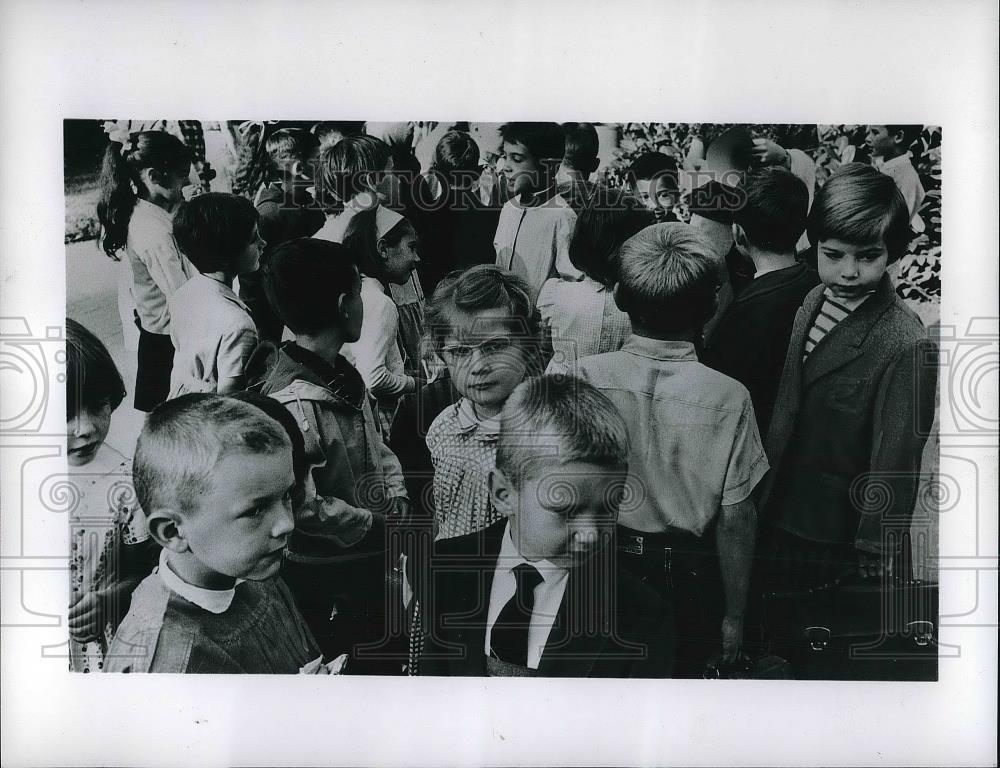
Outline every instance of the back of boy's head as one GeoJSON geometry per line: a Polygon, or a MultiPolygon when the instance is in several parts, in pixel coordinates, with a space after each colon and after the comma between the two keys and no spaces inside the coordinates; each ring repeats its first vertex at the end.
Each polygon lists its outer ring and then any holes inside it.
{"type": "Polygon", "coordinates": [[[443,135],[436,146],[434,156],[433,166],[435,170],[446,175],[457,174],[479,174],[480,149],[470,134],[462,131],[452,130],[443,135]]]}
{"type": "Polygon", "coordinates": [[[66,372],[67,420],[74,419],[82,411],[97,412],[106,404],[114,411],[125,397],[126,391],[122,378],[106,347],[98,338],[78,322],[66,318],[66,372]]]}
{"type": "Polygon", "coordinates": [[[370,173],[380,173],[385,171],[392,155],[390,147],[381,139],[365,134],[348,135],[322,150],[320,160],[322,171],[323,197],[331,195],[343,204],[366,189],[366,175],[370,173]]]}
{"type": "Polygon", "coordinates": [[[890,264],[904,255],[912,235],[909,223],[910,217],[906,204],[891,177],[866,164],[850,163],[842,166],[829,178],[817,194],[809,214],[807,231],[811,242],[818,243],[832,238],[855,244],[883,242],[887,248],[890,264]]]}
{"type": "Polygon", "coordinates": [[[338,327],[341,321],[338,306],[339,296],[353,292],[359,273],[346,248],[341,244],[313,238],[299,238],[282,244],[273,251],[264,272],[264,288],[270,304],[280,319],[293,333],[310,335],[338,327]]]}
{"type": "Polygon", "coordinates": [[[885,126],[890,136],[894,136],[898,133],[902,134],[901,148],[907,152],[920,136],[923,129],[923,125],[911,124],[895,124],[885,126]]]}
{"type": "Polygon", "coordinates": [[[607,396],[585,381],[571,376],[545,375],[528,379],[517,386],[504,405],[500,417],[501,425],[495,466],[518,488],[528,479],[547,469],[555,473],[554,462],[586,462],[609,468],[627,470],[630,447],[628,428],[619,411],[607,396]]]}
{"type": "Polygon", "coordinates": [[[321,150],[336,143],[346,136],[364,134],[365,121],[321,121],[314,126],[312,131],[319,143],[321,150]]]}
{"type": "Polygon", "coordinates": [[[622,191],[609,188],[598,188],[592,201],[578,213],[569,249],[569,257],[573,265],[592,279],[610,288],[617,280],[615,259],[617,251],[627,240],[640,231],[656,222],[655,214],[646,208],[633,196],[622,191]]]}
{"type": "Polygon", "coordinates": [[[550,122],[510,122],[501,126],[500,131],[503,141],[523,144],[537,161],[547,160],[554,164],[562,160],[565,152],[565,135],[562,128],[558,123],[550,122]]]}
{"type": "Polygon", "coordinates": [[[637,156],[628,167],[626,175],[631,180],[641,180],[667,178],[671,188],[676,190],[679,186],[678,163],[674,158],[666,154],[658,152],[647,152],[637,156]]]}
{"type": "Polygon", "coordinates": [[[567,122],[562,125],[565,138],[565,146],[563,160],[564,165],[572,169],[588,174],[593,173],[599,164],[598,156],[599,144],[597,131],[593,124],[589,123],[567,122]]]}
{"type": "Polygon", "coordinates": [[[749,176],[744,185],[744,204],[734,214],[734,222],[741,226],[751,243],[761,249],[778,253],[793,252],[800,237],[805,230],[809,204],[807,187],[803,181],[786,169],[775,167],[765,167],[749,176]]]}
{"type": "Polygon", "coordinates": [[[512,272],[493,265],[482,264],[449,274],[439,283],[427,307],[427,324],[435,347],[440,350],[446,338],[455,329],[456,313],[470,314],[485,310],[502,309],[508,312],[514,324],[517,335],[532,341],[537,340],[540,326],[540,316],[531,300],[530,289],[524,278],[512,272]]]}
{"type": "Polygon", "coordinates": [[[199,195],[181,204],[173,217],[173,234],[179,248],[200,273],[225,272],[236,273],[241,254],[252,240],[259,215],[251,202],[246,198],[232,194],[211,192],[199,195]]]}
{"type": "Polygon", "coordinates": [[[628,313],[634,326],[650,331],[669,333],[701,328],[714,313],[718,280],[718,263],[710,243],[697,229],[683,223],[664,223],[647,227],[626,241],[619,251],[617,261],[618,279],[616,299],[620,307],[628,313]]]}
{"type": "Polygon", "coordinates": [[[200,393],[181,396],[161,404],[148,415],[138,440],[133,463],[133,479],[139,503],[147,513],[168,508],[187,515],[197,509],[199,498],[211,491],[213,471],[220,460],[230,454],[271,455],[281,450],[290,450],[290,441],[282,426],[253,405],[227,396],[200,393]]]}

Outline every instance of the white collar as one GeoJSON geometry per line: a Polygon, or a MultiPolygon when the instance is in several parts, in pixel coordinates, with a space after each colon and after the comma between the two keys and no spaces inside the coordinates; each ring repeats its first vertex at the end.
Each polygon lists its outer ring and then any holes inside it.
{"type": "Polygon", "coordinates": [[[160,554],[158,573],[165,586],[188,601],[205,610],[215,614],[224,613],[230,606],[235,595],[235,587],[245,580],[237,579],[234,587],[226,590],[211,590],[195,586],[184,581],[170,568],[167,556],[167,550],[163,549],[160,554]]]}
{"type": "Polygon", "coordinates": [[[913,154],[908,151],[903,154],[888,160],[882,160],[876,164],[879,169],[890,169],[910,163],[910,159],[913,154]]]}
{"type": "Polygon", "coordinates": [[[519,564],[528,564],[535,568],[540,574],[547,585],[552,586],[562,579],[567,575],[568,570],[557,565],[546,559],[534,561],[529,561],[521,555],[513,541],[510,521],[506,526],[497,560],[497,568],[511,573],[519,564]]]}

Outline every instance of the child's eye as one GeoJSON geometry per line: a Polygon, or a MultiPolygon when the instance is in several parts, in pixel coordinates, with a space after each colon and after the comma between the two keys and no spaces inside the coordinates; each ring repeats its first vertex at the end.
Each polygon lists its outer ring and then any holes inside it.
{"type": "Polygon", "coordinates": [[[460,358],[458,359],[469,357],[472,353],[473,347],[469,345],[452,345],[444,347],[443,351],[454,358],[460,358]]]}
{"type": "Polygon", "coordinates": [[[505,351],[511,347],[512,343],[509,338],[501,337],[496,337],[498,338],[491,339],[482,343],[481,348],[483,353],[488,355],[498,354],[505,351]]]}
{"type": "Polygon", "coordinates": [[[834,260],[839,260],[843,255],[837,252],[823,251],[824,255],[827,259],[834,260]]]}

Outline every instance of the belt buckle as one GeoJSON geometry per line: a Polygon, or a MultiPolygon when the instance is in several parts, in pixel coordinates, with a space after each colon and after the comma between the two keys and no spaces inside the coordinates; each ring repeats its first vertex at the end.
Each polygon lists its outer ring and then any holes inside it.
{"type": "Polygon", "coordinates": [[[619,549],[625,553],[635,555],[642,555],[644,551],[644,544],[642,536],[627,535],[629,536],[619,538],[619,549]]]}

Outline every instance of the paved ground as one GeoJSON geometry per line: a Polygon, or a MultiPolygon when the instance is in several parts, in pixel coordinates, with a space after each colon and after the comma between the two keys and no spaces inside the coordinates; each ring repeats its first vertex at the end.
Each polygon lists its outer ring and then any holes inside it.
{"type": "MultiPolygon", "coordinates": [[[[142,424],[143,414],[133,409],[131,395],[135,377],[135,350],[126,348],[117,302],[117,289],[119,264],[108,258],[97,246],[95,241],[66,244],[67,274],[67,314],[95,333],[108,347],[125,380],[129,395],[115,414],[108,440],[109,444],[127,455],[131,455],[135,441],[142,424]]],[[[936,425],[925,449],[921,469],[925,489],[929,479],[937,474],[939,441],[936,425]]],[[[931,552],[937,552],[937,510],[933,493],[920,493],[921,504],[926,505],[924,513],[915,515],[932,521],[929,546],[931,552]]],[[[927,326],[937,322],[937,306],[924,305],[918,309],[927,326]]],[[[936,578],[936,567],[930,564],[915,563],[915,574],[921,578],[936,578]]]]}

